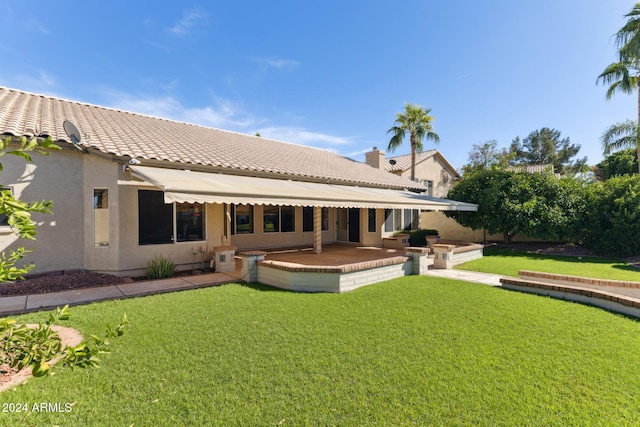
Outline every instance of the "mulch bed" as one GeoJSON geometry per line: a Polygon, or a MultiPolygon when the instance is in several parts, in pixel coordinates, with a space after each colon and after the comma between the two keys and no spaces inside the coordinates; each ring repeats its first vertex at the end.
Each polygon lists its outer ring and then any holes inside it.
{"type": "Polygon", "coordinates": [[[44,276],[29,278],[12,283],[8,283],[0,284],[0,296],[11,296],[39,294],[64,291],[76,289],[107,286],[132,282],[130,278],[111,275],[86,272],[75,271],[72,272],[48,276],[44,276]]]}

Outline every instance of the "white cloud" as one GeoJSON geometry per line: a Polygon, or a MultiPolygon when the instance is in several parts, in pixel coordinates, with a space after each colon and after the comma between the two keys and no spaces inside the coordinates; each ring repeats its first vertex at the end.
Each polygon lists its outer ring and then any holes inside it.
{"type": "Polygon", "coordinates": [[[103,90],[108,100],[107,105],[119,109],[164,118],[253,135],[258,132],[262,137],[266,138],[336,151],[336,148],[351,146],[355,143],[354,138],[310,131],[302,127],[274,126],[259,126],[271,120],[254,116],[246,112],[242,106],[230,100],[214,96],[212,105],[199,108],[187,107],[178,100],[171,96],[130,95],[116,90],[103,90]]]}
{"type": "Polygon", "coordinates": [[[206,19],[207,13],[199,8],[193,8],[185,11],[182,17],[173,27],[169,28],[169,32],[178,36],[182,36],[187,34],[191,32],[195,27],[203,23],[206,19]]]}
{"type": "Polygon", "coordinates": [[[303,128],[295,127],[268,127],[257,130],[263,137],[282,141],[291,142],[303,145],[308,145],[317,147],[336,146],[341,146],[348,145],[352,143],[351,139],[348,137],[337,136],[309,131],[303,128]]]}
{"type": "Polygon", "coordinates": [[[41,70],[35,72],[35,75],[23,73],[7,78],[0,79],[0,84],[7,87],[14,87],[26,91],[36,93],[45,93],[48,95],[56,96],[53,89],[58,85],[54,77],[41,70]]]}
{"type": "Polygon", "coordinates": [[[299,66],[300,64],[298,61],[273,57],[251,57],[251,60],[257,63],[264,68],[291,69],[299,66]]]}
{"type": "Polygon", "coordinates": [[[227,100],[219,98],[214,99],[215,106],[207,106],[200,108],[185,107],[181,102],[170,96],[163,97],[143,95],[131,95],[113,90],[105,90],[104,92],[109,100],[108,102],[111,107],[147,115],[223,129],[240,131],[250,126],[254,126],[259,122],[245,113],[242,108],[227,100]]]}
{"type": "Polygon", "coordinates": [[[49,31],[48,30],[44,25],[37,21],[32,19],[31,19],[27,21],[26,25],[29,30],[36,32],[38,32],[44,35],[49,35],[49,31]]]}

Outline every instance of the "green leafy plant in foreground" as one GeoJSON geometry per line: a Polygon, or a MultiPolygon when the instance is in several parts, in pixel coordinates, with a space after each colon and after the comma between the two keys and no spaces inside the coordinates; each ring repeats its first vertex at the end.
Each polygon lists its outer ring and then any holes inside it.
{"type": "MultiPolygon", "coordinates": [[[[6,215],[7,223],[18,237],[30,240],[35,240],[36,230],[36,223],[31,217],[31,213],[52,213],[52,201],[24,202],[15,198],[10,190],[1,190],[0,195],[0,214],[6,215]]],[[[14,155],[22,158],[32,163],[31,152],[47,155],[49,150],[60,150],[58,146],[54,144],[50,136],[43,141],[33,138],[29,140],[25,137],[20,138],[20,147],[12,147],[12,137],[0,141],[0,157],[7,155],[14,155]]],[[[10,250],[8,254],[4,251],[0,255],[0,283],[11,282],[24,277],[28,272],[34,268],[34,264],[17,267],[16,263],[22,259],[26,253],[31,252],[21,247],[16,250],[10,250]]],[[[4,169],[0,163],[0,172],[4,169]]]]}
{"type": "Polygon", "coordinates": [[[7,367],[21,370],[26,367],[31,367],[33,376],[38,377],[44,376],[50,372],[52,360],[60,358],[63,366],[86,368],[94,368],[99,366],[99,354],[108,353],[109,339],[123,335],[125,325],[129,322],[125,314],[119,326],[112,328],[108,325],[103,338],[91,334],[91,341],[85,341],[73,347],[67,346],[63,347],[61,339],[57,332],[52,329],[53,325],[60,321],[68,320],[70,316],[68,305],[62,308],[58,308],[50,314],[48,320],[44,323],[39,323],[37,327],[29,327],[25,325],[18,325],[14,319],[0,319],[0,372],[5,373],[7,367]]]}
{"type": "Polygon", "coordinates": [[[156,256],[151,260],[147,263],[145,271],[145,278],[153,280],[156,279],[160,279],[172,277],[174,276],[177,270],[177,266],[171,259],[159,256],[156,256]]]}

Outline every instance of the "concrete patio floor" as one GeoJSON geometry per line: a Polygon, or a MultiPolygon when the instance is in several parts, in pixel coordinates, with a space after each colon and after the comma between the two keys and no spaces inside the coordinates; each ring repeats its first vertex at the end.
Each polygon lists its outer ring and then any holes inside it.
{"type": "Polygon", "coordinates": [[[297,248],[281,250],[267,250],[265,260],[285,262],[291,264],[298,264],[302,266],[339,266],[363,262],[372,261],[400,256],[405,256],[405,251],[401,250],[368,246],[361,246],[338,244],[322,245],[322,252],[319,254],[315,254],[312,248],[297,248]]]}

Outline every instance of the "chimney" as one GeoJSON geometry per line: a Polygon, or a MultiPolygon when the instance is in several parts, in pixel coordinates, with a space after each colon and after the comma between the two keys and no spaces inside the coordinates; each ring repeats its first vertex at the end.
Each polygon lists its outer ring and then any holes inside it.
{"type": "Polygon", "coordinates": [[[365,162],[366,164],[375,168],[384,170],[384,165],[385,151],[380,151],[377,147],[373,147],[372,151],[365,153],[365,162]]]}

